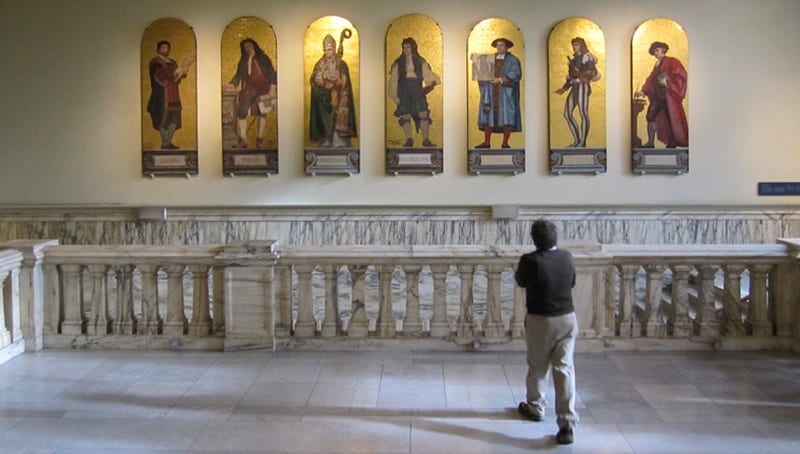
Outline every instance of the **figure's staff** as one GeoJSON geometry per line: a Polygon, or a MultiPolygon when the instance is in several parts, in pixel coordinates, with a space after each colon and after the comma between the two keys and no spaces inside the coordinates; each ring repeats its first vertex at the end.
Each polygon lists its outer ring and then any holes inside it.
{"type": "MultiPolygon", "coordinates": [[[[338,85],[334,85],[334,91],[332,94],[332,99],[334,105],[332,107],[332,120],[330,130],[327,139],[332,141],[338,120],[338,116],[340,96],[338,95],[338,91],[342,85],[340,80],[338,85]]],[[[348,28],[344,28],[341,33],[338,47],[334,57],[335,67],[338,72],[344,52],[344,48],[343,44],[345,39],[349,39],[352,35],[352,31],[348,28]]]]}

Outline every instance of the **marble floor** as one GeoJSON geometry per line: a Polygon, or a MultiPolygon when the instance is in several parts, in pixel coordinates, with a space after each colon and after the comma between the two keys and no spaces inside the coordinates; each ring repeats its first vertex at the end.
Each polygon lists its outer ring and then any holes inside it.
{"type": "Polygon", "coordinates": [[[554,439],[556,426],[551,412],[543,423],[523,420],[515,412],[517,402],[524,398],[524,354],[504,352],[437,353],[405,352],[212,352],[72,351],[49,350],[25,354],[0,365],[0,453],[168,453],[199,452],[351,453],[513,453],[537,451],[603,453],[800,453],[800,356],[787,353],[697,353],[679,352],[579,354],[576,359],[580,421],[573,446],[557,446],[554,439]]]}

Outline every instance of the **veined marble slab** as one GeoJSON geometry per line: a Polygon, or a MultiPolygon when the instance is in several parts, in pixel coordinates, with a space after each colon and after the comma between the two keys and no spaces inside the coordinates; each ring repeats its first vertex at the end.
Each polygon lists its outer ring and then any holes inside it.
{"type": "Polygon", "coordinates": [[[55,207],[50,208],[0,208],[0,241],[16,239],[57,239],[63,244],[135,244],[178,245],[223,244],[244,240],[275,240],[288,245],[496,245],[530,244],[529,232],[531,223],[537,218],[546,218],[556,223],[562,240],[583,240],[609,244],[772,244],[780,237],[800,237],[800,209],[718,209],[646,210],[642,209],[574,210],[521,208],[516,219],[492,219],[491,207],[390,207],[373,207],[167,208],[166,221],[139,219],[139,208],[89,208],[55,207]]]}

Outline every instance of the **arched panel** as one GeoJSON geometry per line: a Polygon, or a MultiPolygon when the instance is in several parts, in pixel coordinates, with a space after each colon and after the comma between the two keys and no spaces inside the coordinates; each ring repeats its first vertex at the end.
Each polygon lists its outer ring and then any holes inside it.
{"type": "Polygon", "coordinates": [[[631,49],[632,101],[631,112],[632,164],[634,173],[687,173],[689,168],[688,91],[688,39],[682,26],[670,19],[656,18],[642,23],[633,34],[631,49]]]}
{"type": "Polygon", "coordinates": [[[474,26],[468,38],[467,57],[469,78],[468,85],[468,140],[470,145],[468,160],[469,171],[474,174],[487,173],[520,173],[525,171],[525,139],[523,127],[524,109],[524,40],[520,29],[508,19],[488,18],[474,26]]]}
{"type": "Polygon", "coordinates": [[[603,32],[597,24],[585,18],[568,18],[555,25],[548,38],[548,67],[550,169],[551,173],[602,173],[607,171],[606,148],[606,101],[605,72],[606,52],[603,32]]]}
{"type": "Polygon", "coordinates": [[[193,30],[183,21],[173,18],[164,18],[155,21],[146,28],[141,41],[142,135],[142,171],[145,176],[170,175],[196,175],[198,171],[197,146],[197,103],[196,40],[193,30]]]}
{"type": "Polygon", "coordinates": [[[305,96],[306,115],[305,160],[305,172],[310,175],[325,174],[351,174],[360,172],[359,132],[357,108],[359,104],[359,54],[360,44],[358,32],[349,20],[336,16],[325,16],[314,21],[307,29],[304,41],[304,71],[306,83],[305,96]]]}
{"type": "Polygon", "coordinates": [[[443,97],[440,87],[443,68],[443,43],[441,30],[438,24],[430,17],[419,14],[410,14],[395,19],[387,30],[386,47],[387,100],[386,105],[386,171],[391,174],[408,173],[441,173],[443,169],[442,129],[443,97]]]}
{"type": "Polygon", "coordinates": [[[227,175],[245,174],[266,175],[278,173],[278,119],[277,46],[275,34],[271,26],[264,19],[249,16],[235,19],[224,30],[221,41],[222,122],[223,173],[227,175]]]}

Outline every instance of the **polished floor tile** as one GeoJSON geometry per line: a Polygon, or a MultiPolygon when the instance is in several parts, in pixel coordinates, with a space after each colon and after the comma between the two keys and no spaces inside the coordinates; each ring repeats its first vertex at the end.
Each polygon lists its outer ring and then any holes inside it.
{"type": "Polygon", "coordinates": [[[581,417],[572,446],[557,446],[552,384],[547,393],[548,406],[545,420],[536,424],[517,415],[516,404],[525,398],[525,355],[521,352],[432,353],[428,352],[160,352],[70,351],[49,350],[21,355],[0,366],[0,454],[11,453],[246,453],[514,453],[541,450],[578,453],[800,453],[800,355],[771,352],[621,352],[576,355],[577,396],[576,407],[581,417]]]}

